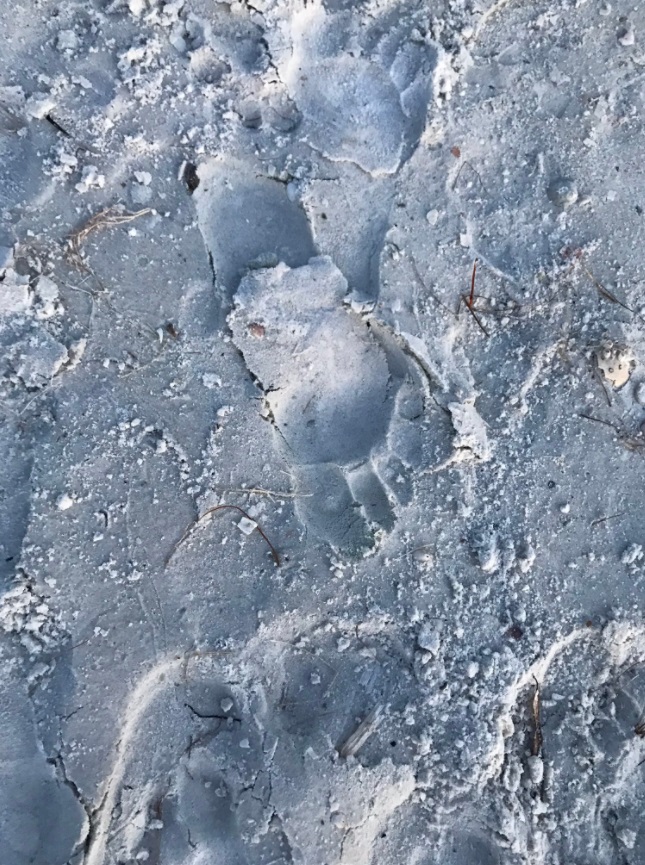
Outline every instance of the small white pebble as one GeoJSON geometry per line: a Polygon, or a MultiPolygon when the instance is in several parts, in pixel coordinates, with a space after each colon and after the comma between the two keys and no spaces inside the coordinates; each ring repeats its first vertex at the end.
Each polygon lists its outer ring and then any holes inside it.
{"type": "Polygon", "coordinates": [[[202,382],[205,387],[211,389],[222,386],[222,381],[220,377],[212,373],[204,373],[202,376],[202,382]]]}
{"type": "Polygon", "coordinates": [[[145,186],[149,186],[152,180],[152,176],[149,172],[145,171],[135,171],[134,176],[137,182],[145,186]]]}
{"type": "Polygon", "coordinates": [[[78,48],[79,44],[79,40],[75,32],[69,29],[65,29],[60,31],[57,36],[56,45],[59,51],[72,51],[78,48]]]}
{"type": "Polygon", "coordinates": [[[529,773],[532,783],[537,786],[541,784],[544,776],[544,764],[542,758],[534,755],[529,757],[527,761],[528,765],[529,773]]]}
{"type": "Polygon", "coordinates": [[[234,705],[234,701],[230,697],[226,697],[221,700],[220,705],[222,711],[226,714],[232,709],[234,705]]]}
{"type": "Polygon", "coordinates": [[[630,850],[634,848],[637,837],[636,831],[623,827],[615,830],[615,834],[616,838],[625,848],[630,850]]]}
{"type": "Polygon", "coordinates": [[[434,624],[430,623],[426,623],[422,627],[417,638],[418,643],[420,648],[429,653],[435,656],[439,653],[441,642],[440,633],[434,624]]]}
{"type": "Polygon", "coordinates": [[[248,536],[257,528],[257,523],[254,521],[246,517],[242,517],[238,523],[238,527],[242,533],[248,536]]]}
{"type": "Polygon", "coordinates": [[[76,190],[81,193],[84,193],[93,188],[103,188],[105,185],[105,176],[99,173],[98,168],[94,165],[86,165],[82,170],[80,182],[75,185],[76,190]]]}
{"type": "Polygon", "coordinates": [[[480,668],[479,664],[474,661],[470,661],[466,669],[466,676],[470,679],[475,678],[479,672],[480,668]]]}
{"type": "Polygon", "coordinates": [[[643,558],[643,549],[641,544],[631,543],[624,551],[621,557],[621,563],[629,565],[635,563],[643,558]]]}
{"type": "Polygon", "coordinates": [[[59,510],[64,511],[70,508],[74,505],[74,501],[67,493],[60,495],[56,502],[56,505],[59,510]]]}
{"type": "Polygon", "coordinates": [[[432,551],[427,547],[421,547],[413,551],[413,559],[420,567],[427,568],[431,568],[434,563],[434,557],[432,551]]]}

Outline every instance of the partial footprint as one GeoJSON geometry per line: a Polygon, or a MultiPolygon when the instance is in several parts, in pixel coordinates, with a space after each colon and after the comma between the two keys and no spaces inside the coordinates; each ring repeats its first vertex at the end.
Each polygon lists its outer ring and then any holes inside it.
{"type": "Polygon", "coordinates": [[[279,39],[272,49],[280,75],[303,115],[302,130],[309,144],[329,160],[355,163],[365,172],[375,175],[394,174],[416,146],[425,124],[425,115],[431,89],[431,77],[436,61],[436,54],[415,24],[414,15],[401,5],[372,18],[367,27],[353,9],[333,9],[329,3],[307,5],[295,14],[290,9],[279,39]]]}
{"type": "Polygon", "coordinates": [[[479,825],[476,817],[462,809],[458,819],[448,828],[436,828],[436,816],[417,804],[408,804],[394,813],[377,840],[373,852],[370,865],[445,865],[499,865],[500,859],[490,832],[479,825]]]}
{"type": "Polygon", "coordinates": [[[281,865],[321,863],[332,865],[370,865],[376,844],[393,817],[410,799],[415,789],[414,756],[420,729],[418,690],[410,666],[410,648],[405,639],[379,620],[364,622],[357,634],[355,622],[318,625],[288,619],[263,629],[237,652],[208,652],[164,658],[139,681],[123,709],[123,725],[118,732],[113,766],[100,791],[85,865],[103,865],[107,861],[146,861],[152,865],[281,865]],[[376,707],[380,718],[355,752],[343,754],[343,746],[376,707]]]}
{"type": "Polygon", "coordinates": [[[306,263],[315,252],[308,221],[302,208],[289,197],[285,184],[262,173],[261,167],[229,157],[218,157],[202,164],[199,169],[200,183],[194,194],[201,229],[219,283],[230,292],[236,288],[246,268],[283,261],[293,267],[306,263]]]}
{"type": "Polygon", "coordinates": [[[292,464],[300,496],[296,501],[299,518],[318,536],[337,548],[357,553],[373,544],[370,523],[389,530],[393,522],[392,504],[375,469],[374,454],[383,448],[389,429],[400,379],[395,378],[388,363],[388,357],[366,323],[343,306],[348,284],[328,257],[313,258],[308,265],[293,270],[284,265],[250,274],[241,283],[229,321],[236,345],[265,393],[267,410],[277,430],[279,446],[285,458],[292,464]]]}
{"type": "Polygon", "coordinates": [[[509,731],[500,778],[487,786],[486,797],[498,815],[498,833],[509,853],[517,857],[508,861],[540,865],[566,865],[573,862],[583,865],[641,865],[645,860],[645,828],[643,824],[645,761],[645,744],[637,726],[645,699],[645,662],[643,627],[613,622],[600,631],[582,631],[556,654],[540,676],[539,734],[535,718],[535,681],[524,689],[509,731]]]}
{"type": "Polygon", "coordinates": [[[27,687],[20,674],[24,673],[15,659],[4,646],[0,655],[1,682],[0,691],[0,771],[2,779],[0,790],[0,858],[2,865],[61,865],[72,860],[86,817],[73,788],[66,777],[64,762],[60,757],[47,759],[38,740],[33,706],[26,695],[27,687]]]}

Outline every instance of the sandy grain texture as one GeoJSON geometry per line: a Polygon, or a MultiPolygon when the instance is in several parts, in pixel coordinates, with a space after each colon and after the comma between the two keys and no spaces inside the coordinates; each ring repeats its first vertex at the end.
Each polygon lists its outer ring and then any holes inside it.
{"type": "Polygon", "coordinates": [[[365,0],[268,0],[214,3],[209,0],[21,0],[0,5],[0,771],[0,865],[643,865],[645,861],[645,528],[645,303],[643,299],[645,9],[624,0],[365,0]]]}

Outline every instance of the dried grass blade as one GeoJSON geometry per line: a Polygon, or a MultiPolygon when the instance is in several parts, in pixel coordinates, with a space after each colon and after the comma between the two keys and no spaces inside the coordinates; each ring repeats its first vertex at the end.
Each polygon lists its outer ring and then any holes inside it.
{"type": "Polygon", "coordinates": [[[357,728],[345,741],[338,749],[339,755],[344,758],[354,756],[365,743],[378,727],[382,716],[382,707],[377,705],[364,719],[357,728]]]}

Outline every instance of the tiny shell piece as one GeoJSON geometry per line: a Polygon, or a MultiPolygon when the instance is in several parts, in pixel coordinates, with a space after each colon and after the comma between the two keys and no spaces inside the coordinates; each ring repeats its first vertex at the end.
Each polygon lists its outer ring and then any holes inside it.
{"type": "Polygon", "coordinates": [[[599,369],[605,379],[610,382],[615,389],[619,389],[625,385],[630,377],[634,363],[634,359],[630,350],[626,347],[608,343],[604,343],[596,353],[596,361],[599,369]]]}
{"type": "Polygon", "coordinates": [[[559,177],[551,182],[547,190],[547,194],[552,203],[558,207],[563,209],[567,209],[577,202],[579,195],[577,186],[574,180],[564,177],[559,177]]]}
{"type": "Polygon", "coordinates": [[[249,333],[254,337],[258,339],[263,338],[265,334],[265,327],[261,323],[253,322],[248,325],[249,333]]]}

